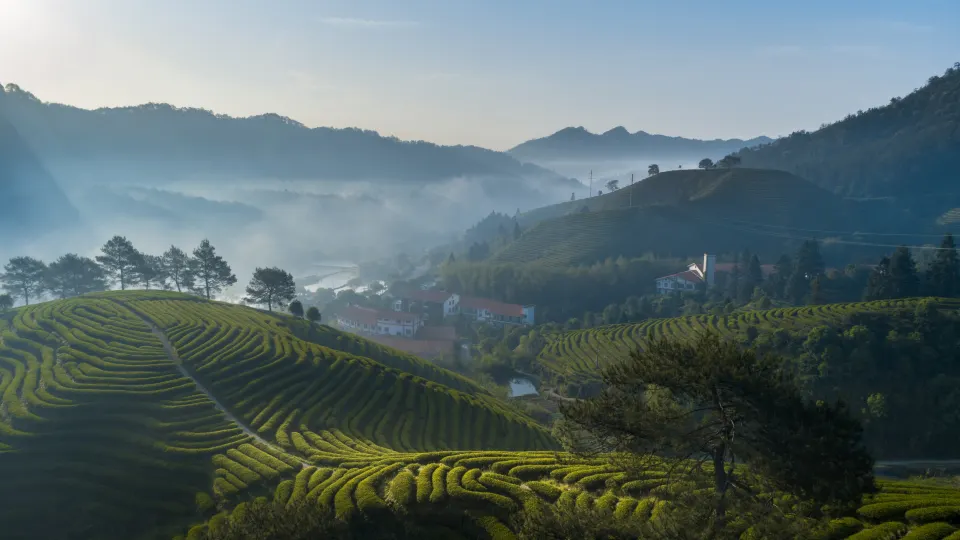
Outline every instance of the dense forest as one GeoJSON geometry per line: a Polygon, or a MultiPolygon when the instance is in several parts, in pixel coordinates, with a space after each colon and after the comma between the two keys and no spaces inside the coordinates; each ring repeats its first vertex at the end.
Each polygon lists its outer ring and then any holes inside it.
{"type": "Polygon", "coordinates": [[[955,188],[956,171],[960,168],[960,62],[939,75],[930,76],[927,84],[906,96],[892,98],[888,104],[851,114],[843,119],[813,132],[799,131],[771,143],[738,152],[744,166],[782,169],[792,172],[827,189],[846,196],[865,198],[890,197],[901,207],[932,224],[942,214],[960,205],[960,195],[955,188]]]}

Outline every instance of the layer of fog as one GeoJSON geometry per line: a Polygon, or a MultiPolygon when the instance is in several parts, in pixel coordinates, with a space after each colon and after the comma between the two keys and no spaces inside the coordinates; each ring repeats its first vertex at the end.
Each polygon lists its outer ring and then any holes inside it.
{"type": "Polygon", "coordinates": [[[49,262],[68,251],[91,257],[97,254],[101,245],[113,235],[124,235],[144,253],[160,254],[173,244],[189,252],[207,237],[233,268],[239,281],[224,297],[238,299],[256,267],[279,266],[298,276],[317,275],[316,264],[347,266],[406,253],[414,262],[428,249],[458,239],[464,230],[492,211],[512,214],[570,197],[566,187],[544,192],[542,186],[508,184],[502,179],[453,178],[446,181],[412,186],[395,182],[277,181],[266,179],[191,178],[165,182],[158,187],[144,187],[144,181],[93,183],[85,178],[58,178],[58,182],[80,213],[80,223],[70,229],[31,238],[0,238],[0,262],[16,255],[29,255],[49,262]]]}
{"type": "Polygon", "coordinates": [[[687,159],[683,158],[661,159],[654,157],[639,157],[626,160],[564,160],[536,161],[537,165],[548,168],[564,176],[578,179],[581,183],[588,184],[591,171],[593,175],[595,189],[603,189],[602,184],[609,180],[616,179],[623,185],[629,183],[631,173],[636,181],[646,177],[648,169],[651,164],[657,164],[661,171],[692,168],[696,170],[699,159],[687,159]]]}

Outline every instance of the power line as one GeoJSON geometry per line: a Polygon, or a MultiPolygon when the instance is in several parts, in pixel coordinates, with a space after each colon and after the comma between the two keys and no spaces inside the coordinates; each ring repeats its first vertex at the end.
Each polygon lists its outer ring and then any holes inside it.
{"type": "MultiPolygon", "coordinates": [[[[833,244],[860,245],[859,246],[894,248],[905,247],[912,249],[936,251],[949,251],[956,248],[943,248],[935,246],[900,244],[889,244],[844,240],[834,239],[830,239],[828,243],[833,244]]],[[[721,222],[704,220],[698,217],[692,216],[693,219],[704,223],[722,226],[738,231],[794,240],[809,240],[809,238],[795,236],[754,229],[745,228],[727,224],[721,222]]]]}
{"type": "Polygon", "coordinates": [[[852,236],[894,236],[921,237],[942,238],[944,234],[908,233],[877,233],[857,231],[844,231],[802,228],[779,225],[765,224],[736,220],[728,220],[727,221],[747,225],[797,231],[808,232],[813,232],[829,234],[840,234],[852,236]]]}

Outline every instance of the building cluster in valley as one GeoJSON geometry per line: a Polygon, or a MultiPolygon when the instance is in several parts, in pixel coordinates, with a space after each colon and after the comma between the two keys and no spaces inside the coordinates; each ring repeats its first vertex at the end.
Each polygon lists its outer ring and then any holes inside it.
{"type": "Polygon", "coordinates": [[[444,291],[413,289],[397,294],[391,310],[382,310],[351,305],[344,308],[336,315],[337,324],[342,329],[363,335],[376,342],[426,358],[433,358],[448,354],[457,354],[458,340],[455,329],[449,322],[454,317],[464,317],[469,320],[499,325],[534,325],[534,306],[526,306],[461,295],[444,291]]]}

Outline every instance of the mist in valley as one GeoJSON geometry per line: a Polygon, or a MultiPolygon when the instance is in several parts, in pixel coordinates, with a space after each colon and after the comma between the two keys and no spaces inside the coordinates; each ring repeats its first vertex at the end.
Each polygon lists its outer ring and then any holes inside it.
{"type": "Polygon", "coordinates": [[[124,235],[142,252],[159,255],[173,244],[189,252],[206,237],[230,264],[239,282],[222,296],[229,299],[239,298],[255,267],[279,266],[299,277],[316,275],[315,266],[325,264],[347,265],[392,258],[402,253],[415,262],[430,248],[456,241],[465,229],[492,211],[510,214],[562,200],[570,195],[567,187],[544,191],[542,186],[509,184],[498,178],[460,177],[419,184],[391,180],[343,181],[320,179],[284,180],[252,177],[192,176],[163,181],[151,177],[148,182],[131,175],[129,182],[105,172],[106,182],[90,181],[98,176],[94,170],[74,175],[59,167],[57,182],[79,215],[74,223],[39,234],[5,235],[0,240],[0,260],[23,254],[49,262],[66,253],[95,257],[103,243],[114,235],[124,235]]]}

